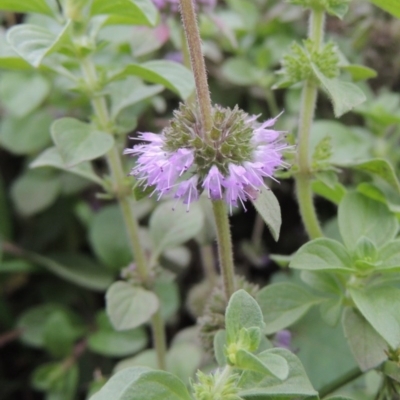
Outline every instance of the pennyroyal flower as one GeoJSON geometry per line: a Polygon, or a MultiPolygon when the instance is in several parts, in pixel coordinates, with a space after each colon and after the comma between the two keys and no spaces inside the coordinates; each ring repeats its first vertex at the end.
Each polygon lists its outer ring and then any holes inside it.
{"type": "Polygon", "coordinates": [[[152,187],[151,195],[157,194],[158,199],[168,194],[188,205],[197,200],[203,190],[211,200],[223,199],[231,210],[249,199],[255,200],[262,187],[266,188],[264,178],[273,178],[273,174],[278,168],[287,167],[282,157],[283,151],[289,147],[283,139],[283,133],[272,128],[279,116],[261,123],[257,122],[257,116],[250,116],[236,107],[232,109],[215,106],[213,110],[213,127],[211,132],[204,132],[196,112],[186,105],[181,105],[180,109],[176,111],[170,125],[159,134],[147,132],[139,134],[137,139],[146,142],[125,150],[124,154],[130,154],[137,157],[137,162],[131,173],[145,189],[152,187]]]}

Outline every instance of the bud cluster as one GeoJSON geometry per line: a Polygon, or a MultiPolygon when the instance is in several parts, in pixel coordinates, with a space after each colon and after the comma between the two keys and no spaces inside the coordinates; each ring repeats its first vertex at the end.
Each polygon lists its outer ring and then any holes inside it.
{"type": "Polygon", "coordinates": [[[282,63],[283,68],[282,73],[284,74],[287,81],[293,84],[309,79],[316,78],[313,69],[313,65],[328,78],[336,78],[339,74],[339,57],[336,46],[332,41],[324,45],[320,50],[316,50],[316,47],[311,39],[303,41],[303,46],[297,43],[293,43],[291,47],[291,53],[284,56],[282,63]]]}

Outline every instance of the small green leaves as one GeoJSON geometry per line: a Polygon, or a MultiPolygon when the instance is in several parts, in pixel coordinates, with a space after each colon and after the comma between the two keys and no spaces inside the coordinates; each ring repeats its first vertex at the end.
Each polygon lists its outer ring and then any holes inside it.
{"type": "Polygon", "coordinates": [[[24,216],[30,216],[42,211],[52,204],[53,204],[60,192],[61,188],[61,183],[58,176],[48,171],[36,171],[28,171],[24,174],[14,181],[11,191],[11,195],[14,202],[19,213],[24,216]]]}
{"type": "Polygon", "coordinates": [[[7,36],[10,43],[14,50],[24,59],[34,67],[39,67],[45,57],[59,50],[63,46],[68,44],[70,36],[69,33],[70,25],[68,22],[57,35],[38,25],[25,24],[17,25],[10,29],[7,36]]]}
{"type": "MultiPolygon", "coordinates": [[[[227,341],[228,345],[238,340],[242,330],[248,328],[248,329],[256,327],[262,330],[264,329],[264,324],[261,310],[259,306],[252,296],[249,295],[245,290],[241,289],[233,294],[226,310],[226,323],[225,321],[227,336],[227,341]]],[[[256,347],[257,349],[258,343],[256,347]]]]}
{"type": "Polygon", "coordinates": [[[376,332],[362,315],[358,311],[351,308],[346,308],[344,312],[342,322],[345,335],[353,355],[362,371],[366,371],[370,369],[378,366],[387,359],[386,350],[387,352],[387,345],[380,335],[376,332]]]}
{"type": "Polygon", "coordinates": [[[341,66],[341,68],[349,73],[350,73],[352,80],[356,82],[359,81],[368,79],[373,78],[377,76],[377,72],[371,68],[363,66],[364,65],[348,64],[350,65],[341,66]]]}
{"type": "Polygon", "coordinates": [[[238,394],[240,398],[247,399],[257,398],[257,400],[266,400],[274,398],[305,398],[311,396],[317,396],[317,392],[313,388],[299,359],[291,351],[276,348],[263,352],[258,355],[262,361],[267,362],[271,354],[284,358],[289,366],[289,374],[286,380],[282,382],[280,379],[272,375],[251,371],[244,371],[237,385],[241,388],[238,394]]]}
{"type": "Polygon", "coordinates": [[[63,118],[54,122],[51,128],[51,132],[53,140],[61,156],[67,167],[71,167],[84,161],[88,161],[99,157],[107,153],[114,144],[113,138],[110,134],[93,129],[90,125],[73,118],[63,118]]]}
{"type": "Polygon", "coordinates": [[[266,326],[265,332],[268,334],[274,333],[291,325],[298,320],[314,305],[319,303],[324,300],[319,298],[295,284],[285,282],[270,285],[263,288],[257,295],[257,301],[261,308],[266,326]]]}
{"type": "Polygon", "coordinates": [[[40,75],[29,75],[19,72],[8,72],[2,74],[0,81],[0,96],[1,102],[8,112],[13,116],[18,118],[25,117],[38,107],[47,97],[49,95],[51,88],[47,79],[40,75]],[[25,100],[29,97],[29,102],[25,100]]]}
{"type": "Polygon", "coordinates": [[[190,211],[185,213],[182,209],[174,211],[175,201],[169,201],[159,205],[152,214],[149,224],[150,226],[150,235],[154,244],[154,251],[157,255],[161,254],[164,250],[172,248],[184,243],[198,234],[202,228],[204,221],[203,214],[199,205],[195,203],[190,206],[190,211]]]}
{"type": "Polygon", "coordinates": [[[98,258],[106,265],[110,267],[114,270],[118,270],[132,262],[132,251],[128,241],[121,212],[118,205],[110,205],[103,208],[96,213],[90,225],[89,232],[89,240],[94,251],[98,258]]]}
{"type": "Polygon", "coordinates": [[[309,8],[317,10],[324,10],[330,14],[342,19],[348,10],[348,5],[351,0],[289,0],[290,3],[302,6],[305,8],[309,8]]]}
{"type": "Polygon", "coordinates": [[[121,71],[111,77],[111,80],[116,80],[124,78],[131,75],[139,77],[146,81],[157,84],[161,84],[179,95],[184,101],[194,92],[194,80],[190,71],[182,65],[175,62],[164,60],[154,60],[139,64],[130,64],[121,71]]]}
{"type": "Polygon", "coordinates": [[[355,85],[349,82],[345,82],[337,79],[327,77],[314,63],[312,66],[314,72],[320,83],[332,101],[335,117],[339,117],[364,102],[366,98],[363,92],[355,85]]]}
{"type": "Polygon", "coordinates": [[[281,218],[281,212],[279,203],[272,191],[263,189],[258,195],[257,198],[253,203],[254,206],[268,227],[273,237],[277,241],[279,238],[280,230],[282,221],[281,218]]]}
{"type": "Polygon", "coordinates": [[[112,284],[108,290],[106,296],[106,306],[107,314],[112,324],[116,330],[120,331],[132,329],[137,327],[148,321],[159,308],[159,302],[157,296],[153,293],[140,287],[135,287],[127,282],[119,281],[112,284]]]}
{"type": "Polygon", "coordinates": [[[388,343],[394,349],[398,348],[400,344],[400,309],[399,305],[400,293],[400,289],[388,285],[383,287],[371,287],[367,289],[361,289],[351,288],[350,293],[353,300],[357,307],[365,318],[372,326],[388,343]]]}
{"type": "Polygon", "coordinates": [[[391,214],[385,205],[368,198],[355,192],[346,194],[339,206],[338,215],[340,232],[344,243],[349,250],[354,249],[358,240],[363,236],[369,238],[378,248],[388,242],[395,237],[398,229],[398,223],[395,216],[391,214]]]}
{"type": "Polygon", "coordinates": [[[400,3],[396,0],[368,0],[377,6],[398,18],[400,18],[400,3]]]}
{"type": "Polygon", "coordinates": [[[149,400],[192,400],[184,384],[177,378],[173,375],[167,372],[153,370],[143,367],[132,367],[117,372],[106,384],[102,389],[93,396],[90,400],[130,400],[139,396],[149,400]]]}
{"type": "Polygon", "coordinates": [[[46,112],[40,111],[29,115],[24,118],[15,118],[13,117],[3,118],[0,127],[0,138],[1,146],[13,153],[18,155],[31,154],[41,150],[51,143],[50,134],[49,129],[53,118],[46,112]]]}
{"type": "Polygon", "coordinates": [[[299,249],[297,253],[293,257],[290,263],[291,268],[307,270],[318,270],[333,271],[337,270],[348,271],[352,271],[353,267],[352,260],[344,246],[340,243],[334,240],[326,238],[319,238],[307,243],[299,249]]]}
{"type": "Polygon", "coordinates": [[[88,347],[94,352],[105,356],[114,357],[122,357],[130,355],[139,351],[146,345],[147,341],[145,330],[142,328],[138,328],[121,332],[115,331],[110,323],[106,314],[102,312],[97,315],[96,321],[98,330],[88,336],[88,347]]]}
{"type": "Polygon", "coordinates": [[[393,167],[386,159],[380,159],[376,158],[378,159],[373,159],[369,160],[361,161],[351,165],[353,168],[373,174],[379,177],[384,180],[396,190],[400,195],[400,185],[393,167]]]}
{"type": "Polygon", "coordinates": [[[53,167],[80,176],[93,182],[101,185],[102,181],[95,173],[92,166],[89,162],[83,162],[75,166],[71,167],[67,167],[61,157],[61,156],[56,147],[52,147],[47,149],[43,152],[30,164],[30,168],[53,167]]]}
{"type": "Polygon", "coordinates": [[[22,13],[38,13],[50,16],[54,15],[52,11],[45,0],[32,0],[28,1],[24,0],[0,0],[0,10],[5,10],[17,12],[22,13]]]}
{"type": "MultiPolygon", "coordinates": [[[[115,18],[116,21],[120,22],[121,20],[129,24],[145,25],[154,26],[156,25],[158,18],[158,13],[155,6],[151,0],[121,0],[110,2],[105,2],[102,0],[93,0],[91,10],[91,15],[108,15],[115,18]]],[[[111,18],[110,23],[113,23],[113,18],[111,18]]]]}

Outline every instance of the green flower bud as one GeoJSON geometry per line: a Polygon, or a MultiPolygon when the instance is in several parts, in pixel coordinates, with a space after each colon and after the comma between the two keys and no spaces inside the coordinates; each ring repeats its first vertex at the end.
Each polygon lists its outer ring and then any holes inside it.
{"type": "Polygon", "coordinates": [[[316,79],[313,69],[312,64],[316,67],[328,78],[336,78],[339,74],[339,57],[337,53],[336,45],[332,42],[325,44],[320,50],[316,50],[316,47],[311,39],[303,40],[303,46],[297,43],[293,43],[291,47],[291,53],[284,56],[282,63],[283,70],[282,71],[285,76],[286,80],[293,84],[309,79],[316,79]]]}

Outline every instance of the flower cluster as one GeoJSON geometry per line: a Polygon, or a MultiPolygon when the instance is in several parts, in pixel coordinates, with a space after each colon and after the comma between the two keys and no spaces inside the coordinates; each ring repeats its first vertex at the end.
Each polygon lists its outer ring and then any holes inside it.
{"type": "Polygon", "coordinates": [[[157,193],[158,199],[167,194],[172,194],[176,199],[180,199],[187,205],[198,199],[201,192],[205,191],[210,199],[215,200],[224,199],[231,209],[250,199],[255,200],[264,184],[264,177],[272,178],[276,169],[286,166],[282,158],[282,152],[289,147],[282,139],[282,132],[271,129],[278,117],[259,123],[256,116],[250,116],[237,108],[232,109],[215,106],[213,110],[213,127],[210,133],[204,131],[195,112],[188,106],[182,105],[174,114],[174,118],[160,135],[148,132],[139,134],[138,140],[147,142],[125,150],[125,154],[130,154],[138,157],[136,166],[132,169],[131,174],[136,177],[141,186],[154,188],[152,193],[157,193]]]}

